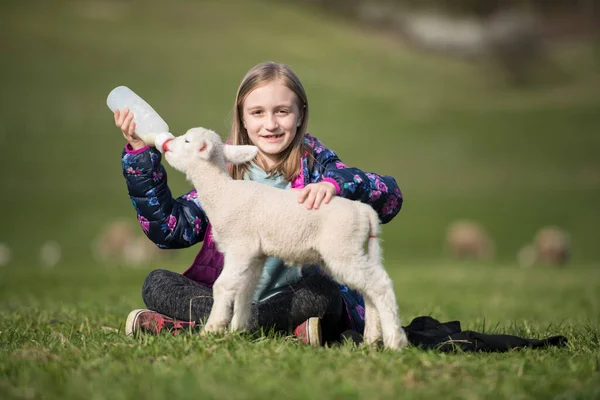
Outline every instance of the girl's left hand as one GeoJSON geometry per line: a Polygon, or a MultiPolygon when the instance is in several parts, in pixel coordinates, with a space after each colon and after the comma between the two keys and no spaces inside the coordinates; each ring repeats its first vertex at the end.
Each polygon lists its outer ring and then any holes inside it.
{"type": "Polygon", "coordinates": [[[317,209],[320,207],[321,203],[328,204],[330,201],[337,193],[336,188],[331,182],[320,182],[318,183],[309,184],[302,189],[299,189],[300,193],[298,200],[298,203],[304,203],[307,209],[317,209]]]}

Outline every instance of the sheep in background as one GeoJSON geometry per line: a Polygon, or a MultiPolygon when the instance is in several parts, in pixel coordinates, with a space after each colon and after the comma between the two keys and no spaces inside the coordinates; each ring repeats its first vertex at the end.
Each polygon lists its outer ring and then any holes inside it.
{"type": "Polygon", "coordinates": [[[11,261],[12,257],[12,253],[10,248],[7,244],[3,243],[0,243],[0,266],[4,266],[9,264],[11,261]]]}
{"type": "Polygon", "coordinates": [[[223,270],[213,287],[214,303],[205,327],[205,332],[223,332],[229,323],[232,331],[249,328],[251,301],[267,255],[283,259],[289,264],[319,264],[335,279],[361,292],[365,299],[365,341],[371,345],[382,338],[385,346],[394,350],[407,346],[407,338],[400,324],[397,305],[391,279],[382,266],[381,250],[377,235],[380,229],[378,215],[369,205],[335,196],[329,204],[317,210],[309,210],[297,202],[297,193],[272,187],[252,181],[232,180],[226,169],[226,162],[238,164],[253,160],[259,150],[254,146],[242,146],[224,145],[215,132],[201,128],[194,128],[177,138],[162,133],[157,139],[157,147],[165,152],[165,158],[172,167],[184,173],[197,190],[198,197],[212,225],[214,239],[225,258],[223,270]],[[368,252],[362,248],[368,240],[368,252]]]}
{"type": "Polygon", "coordinates": [[[534,239],[535,249],[536,247],[539,262],[544,264],[557,266],[566,264],[570,257],[571,247],[569,235],[563,230],[554,226],[547,226],[538,230],[534,239]]]}
{"type": "Polygon", "coordinates": [[[126,246],[121,254],[123,262],[128,265],[135,266],[140,266],[153,264],[157,261],[162,261],[167,259],[167,255],[172,255],[173,253],[163,249],[158,248],[155,244],[144,235],[140,234],[135,236],[131,243],[126,246]]]}
{"type": "Polygon", "coordinates": [[[517,254],[517,262],[520,267],[525,268],[529,268],[533,267],[536,263],[538,259],[537,251],[535,246],[530,243],[525,245],[520,248],[517,254]]]}
{"type": "Polygon", "coordinates": [[[127,246],[133,242],[134,236],[134,230],[130,223],[123,219],[116,219],[106,225],[96,238],[92,244],[92,253],[93,257],[97,263],[105,263],[121,261],[124,253],[127,246]]]}
{"type": "Polygon", "coordinates": [[[39,260],[41,265],[47,268],[51,268],[56,266],[60,261],[62,257],[62,251],[60,245],[56,241],[48,240],[41,245],[39,252],[39,260]]]}
{"type": "Polygon", "coordinates": [[[484,228],[479,223],[468,220],[459,220],[452,223],[447,230],[446,240],[446,244],[452,257],[459,260],[466,259],[470,259],[480,261],[489,261],[493,259],[494,255],[494,245],[492,240],[484,228]]]}
{"type": "Polygon", "coordinates": [[[118,218],[106,225],[96,238],[92,244],[92,254],[95,261],[100,264],[112,264],[116,263],[132,266],[139,266],[149,264],[154,261],[164,259],[167,251],[160,249],[146,237],[141,234],[137,234],[133,225],[127,220],[122,218],[118,218]]]}
{"type": "Polygon", "coordinates": [[[520,249],[517,258],[518,263],[523,267],[530,267],[536,264],[540,264],[552,266],[564,266],[568,261],[571,254],[571,246],[569,234],[560,228],[553,226],[547,226],[539,229],[536,233],[532,244],[528,244],[520,249]]]}

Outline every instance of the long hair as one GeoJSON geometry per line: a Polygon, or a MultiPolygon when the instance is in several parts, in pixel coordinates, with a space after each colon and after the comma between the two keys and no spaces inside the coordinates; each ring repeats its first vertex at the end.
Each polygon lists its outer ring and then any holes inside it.
{"type": "MultiPolygon", "coordinates": [[[[301,123],[291,144],[282,152],[280,160],[275,164],[271,170],[266,172],[270,174],[282,174],[287,182],[292,182],[300,173],[301,166],[300,161],[302,156],[307,152],[312,155],[311,147],[304,143],[304,137],[308,121],[309,109],[306,93],[297,75],[285,64],[270,62],[264,62],[250,69],[242,81],[237,93],[234,106],[232,126],[230,136],[230,142],[235,145],[248,145],[252,144],[243,123],[243,105],[246,98],[254,89],[278,80],[295,93],[298,104],[297,105],[302,115],[301,123]]],[[[234,179],[243,179],[249,168],[249,163],[237,165],[229,165],[228,168],[231,175],[234,179]]],[[[309,159],[311,166],[313,160],[309,159]]]]}

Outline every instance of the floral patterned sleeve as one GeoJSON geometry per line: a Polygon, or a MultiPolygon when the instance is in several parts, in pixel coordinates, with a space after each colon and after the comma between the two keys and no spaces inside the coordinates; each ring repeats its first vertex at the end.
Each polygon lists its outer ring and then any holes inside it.
{"type": "Polygon", "coordinates": [[[367,172],[345,165],[332,150],[325,147],[318,139],[309,136],[316,160],[316,168],[322,169],[322,180],[331,182],[335,185],[339,196],[353,200],[357,200],[370,205],[376,210],[382,223],[386,223],[392,220],[400,211],[403,201],[403,196],[394,178],[390,176],[385,176],[367,172]]]}
{"type": "Polygon", "coordinates": [[[178,198],[173,198],[167,183],[167,177],[165,168],[161,163],[161,153],[153,148],[147,147],[134,151],[127,145],[122,154],[122,167],[130,198],[136,211],[138,220],[145,234],[160,248],[185,248],[202,241],[208,224],[208,220],[197,198],[195,189],[178,198]]]}

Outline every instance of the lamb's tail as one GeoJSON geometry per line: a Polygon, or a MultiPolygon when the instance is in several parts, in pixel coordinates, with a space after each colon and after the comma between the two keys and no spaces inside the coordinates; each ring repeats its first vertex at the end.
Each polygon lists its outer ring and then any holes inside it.
{"type": "Polygon", "coordinates": [[[368,213],[369,225],[368,250],[368,256],[370,261],[381,264],[382,260],[382,254],[380,240],[377,236],[380,231],[380,223],[379,218],[376,212],[371,208],[368,213]]]}

